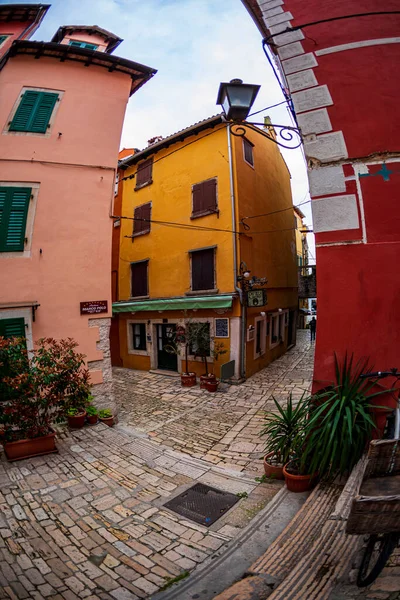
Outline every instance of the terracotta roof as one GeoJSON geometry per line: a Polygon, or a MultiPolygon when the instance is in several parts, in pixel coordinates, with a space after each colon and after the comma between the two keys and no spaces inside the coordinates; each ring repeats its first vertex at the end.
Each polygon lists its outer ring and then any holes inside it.
{"type": "Polygon", "coordinates": [[[119,167],[124,169],[146,158],[151,155],[156,153],[162,149],[166,148],[175,143],[179,142],[192,135],[196,135],[202,131],[215,127],[220,124],[225,122],[224,115],[220,114],[208,118],[198,122],[171,135],[155,143],[150,145],[128,158],[119,162],[119,167]]]}
{"type": "Polygon", "coordinates": [[[88,33],[89,35],[94,34],[100,35],[105,38],[108,43],[106,52],[109,53],[113,52],[123,40],[123,39],[119,37],[111,32],[100,27],[96,25],[91,26],[85,25],[64,25],[59,28],[53,37],[51,41],[52,42],[60,43],[65,36],[73,32],[78,31],[83,31],[88,33]]]}
{"type": "Polygon", "coordinates": [[[0,62],[0,70],[4,67],[10,57],[23,54],[33,56],[36,60],[43,56],[60,60],[60,62],[71,61],[80,62],[88,67],[91,65],[105,68],[110,72],[116,71],[124,73],[130,76],[132,80],[130,96],[152,77],[158,71],[151,68],[124,58],[114,56],[107,53],[94,51],[65,44],[61,44],[50,42],[42,42],[23,40],[16,40],[11,46],[0,62]]]}
{"type": "Polygon", "coordinates": [[[261,10],[259,4],[257,0],[242,0],[243,4],[249,13],[263,37],[263,38],[269,35],[269,30],[264,22],[261,10]]]}
{"type": "Polygon", "coordinates": [[[19,22],[34,21],[40,17],[40,22],[50,7],[50,4],[28,4],[22,3],[20,4],[6,4],[0,5],[0,22],[21,21],[19,22]]]}

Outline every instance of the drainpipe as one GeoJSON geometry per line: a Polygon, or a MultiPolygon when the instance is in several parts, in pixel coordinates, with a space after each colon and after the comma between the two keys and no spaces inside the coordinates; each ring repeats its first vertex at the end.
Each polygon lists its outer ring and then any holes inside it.
{"type": "Polygon", "coordinates": [[[239,377],[245,379],[245,345],[246,323],[246,314],[242,289],[238,286],[237,273],[237,255],[236,226],[235,197],[233,169],[231,137],[229,126],[227,125],[228,156],[229,162],[230,189],[232,221],[233,260],[233,270],[235,290],[238,292],[241,306],[241,321],[240,344],[240,356],[239,377]]]}

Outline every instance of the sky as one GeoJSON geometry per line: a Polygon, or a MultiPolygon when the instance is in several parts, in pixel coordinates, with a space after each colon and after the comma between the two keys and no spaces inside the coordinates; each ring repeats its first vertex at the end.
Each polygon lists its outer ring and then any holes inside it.
{"type": "MultiPolygon", "coordinates": [[[[261,84],[261,89],[252,110],[254,112],[282,101],[283,97],[271,68],[262,50],[261,34],[240,0],[137,0],[47,0],[52,5],[42,24],[32,39],[49,41],[60,25],[76,24],[97,25],[111,31],[124,39],[114,54],[157,69],[157,74],[131,97],[128,105],[120,147],[146,147],[149,139],[158,135],[167,136],[196,122],[222,111],[215,103],[220,82],[240,77],[246,83],[261,84]]],[[[294,205],[310,200],[305,162],[302,150],[281,150],[290,171],[294,205]]],[[[269,115],[273,123],[293,125],[286,106],[282,105],[255,116],[252,120],[263,121],[264,116],[269,115]]],[[[308,225],[312,226],[310,202],[301,206],[308,225]]],[[[308,238],[312,256],[315,256],[313,235],[309,233],[308,238]]]]}

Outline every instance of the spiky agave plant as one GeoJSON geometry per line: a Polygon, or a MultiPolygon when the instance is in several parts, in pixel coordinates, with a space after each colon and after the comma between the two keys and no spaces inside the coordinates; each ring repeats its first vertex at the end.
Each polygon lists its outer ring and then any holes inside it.
{"type": "Polygon", "coordinates": [[[282,406],[273,396],[272,399],[278,412],[269,412],[265,413],[265,423],[259,435],[267,437],[265,449],[266,453],[274,452],[274,456],[279,463],[285,465],[293,455],[293,450],[299,438],[303,439],[307,416],[309,411],[310,395],[304,392],[296,405],[291,392],[287,398],[286,405],[282,406]]]}
{"type": "Polygon", "coordinates": [[[301,471],[306,470],[311,473],[318,472],[320,478],[330,480],[351,470],[361,457],[370,438],[375,425],[370,413],[370,409],[374,407],[373,398],[389,390],[371,393],[375,382],[367,379],[360,379],[361,373],[372,372],[367,360],[361,360],[355,363],[353,353],[349,358],[347,352],[341,364],[335,352],[335,384],[321,393],[317,393],[312,400],[310,414],[307,424],[304,444],[301,454],[301,471]]]}

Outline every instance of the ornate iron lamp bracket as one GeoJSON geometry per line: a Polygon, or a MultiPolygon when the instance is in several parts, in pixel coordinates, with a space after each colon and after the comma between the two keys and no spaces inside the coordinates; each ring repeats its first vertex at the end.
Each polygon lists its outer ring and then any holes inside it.
{"type": "Polygon", "coordinates": [[[245,137],[247,127],[259,133],[274,143],[286,149],[297,149],[303,142],[301,130],[295,127],[283,125],[270,124],[242,121],[232,122],[229,125],[230,130],[233,135],[240,137],[245,137]],[[278,141],[279,138],[284,141],[278,141]],[[259,128],[263,126],[263,130],[259,128]]]}

